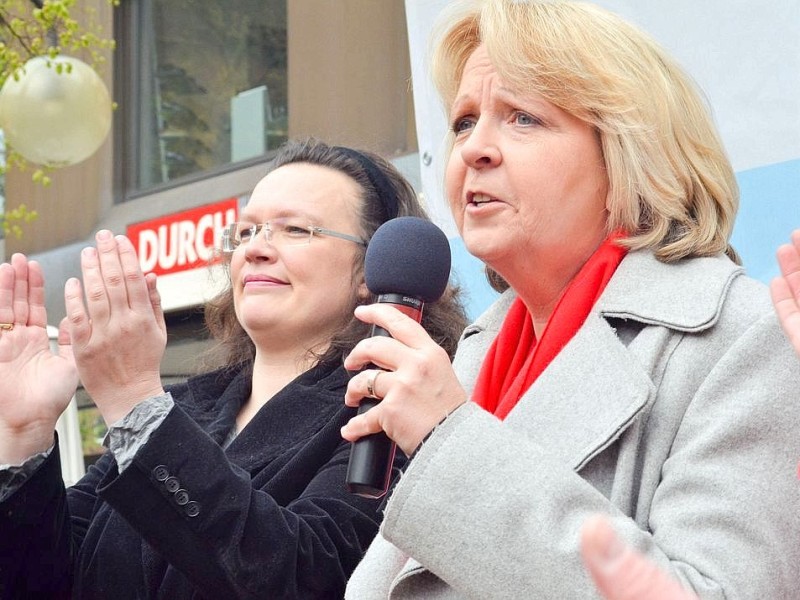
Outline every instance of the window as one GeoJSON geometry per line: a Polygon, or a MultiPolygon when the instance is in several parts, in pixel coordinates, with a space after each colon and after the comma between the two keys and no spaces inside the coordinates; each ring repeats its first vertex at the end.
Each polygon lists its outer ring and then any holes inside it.
{"type": "Polygon", "coordinates": [[[230,164],[262,156],[282,143],[287,138],[287,79],[286,0],[132,0],[122,4],[117,14],[117,89],[115,95],[119,108],[118,150],[123,171],[120,175],[123,199],[183,180],[193,179],[225,170],[230,164]]]}

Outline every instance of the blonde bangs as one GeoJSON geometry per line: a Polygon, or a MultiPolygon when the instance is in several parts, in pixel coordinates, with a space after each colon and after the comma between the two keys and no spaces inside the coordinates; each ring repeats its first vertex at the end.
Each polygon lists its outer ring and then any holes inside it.
{"type": "Polygon", "coordinates": [[[441,27],[434,31],[430,68],[433,82],[448,115],[457,94],[465,64],[472,53],[481,43],[479,24],[480,12],[475,2],[451,5],[451,10],[446,10],[439,22],[441,27]]]}

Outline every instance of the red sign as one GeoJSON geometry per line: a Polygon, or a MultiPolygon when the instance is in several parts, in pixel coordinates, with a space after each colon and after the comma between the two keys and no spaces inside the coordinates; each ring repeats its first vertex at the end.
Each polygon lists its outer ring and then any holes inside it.
{"type": "Polygon", "coordinates": [[[218,261],[222,230],[227,224],[236,221],[238,213],[238,198],[230,198],[222,201],[128,226],[127,234],[137,251],[141,268],[145,273],[150,272],[162,275],[205,267],[218,261]]]}

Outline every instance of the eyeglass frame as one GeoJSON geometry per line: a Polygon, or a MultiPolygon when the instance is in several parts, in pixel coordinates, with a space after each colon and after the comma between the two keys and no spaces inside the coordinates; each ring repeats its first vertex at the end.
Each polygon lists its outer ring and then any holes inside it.
{"type": "MultiPolygon", "coordinates": [[[[221,244],[223,253],[231,254],[238,248],[249,243],[259,235],[265,229],[268,233],[266,237],[268,242],[272,243],[272,230],[269,223],[280,222],[285,222],[288,220],[280,218],[261,223],[253,223],[250,229],[256,229],[251,235],[251,239],[247,242],[240,242],[233,246],[236,229],[241,221],[232,222],[223,228],[222,233],[222,240],[221,244]]],[[[295,226],[308,231],[308,241],[300,244],[288,244],[291,246],[306,246],[311,244],[311,240],[315,234],[333,237],[356,243],[364,247],[368,246],[366,241],[356,236],[309,224],[301,226],[297,225],[295,226]]]]}

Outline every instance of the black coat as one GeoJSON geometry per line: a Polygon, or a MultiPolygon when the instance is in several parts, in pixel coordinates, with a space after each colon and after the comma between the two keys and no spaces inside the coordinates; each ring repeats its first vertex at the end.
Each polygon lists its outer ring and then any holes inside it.
{"type": "Polygon", "coordinates": [[[226,449],[220,448],[250,390],[250,369],[206,374],[169,388],[177,404],[120,476],[111,453],[106,453],[75,486],[64,492],[57,448],[21,489],[0,505],[0,586],[2,598],[35,597],[38,590],[46,592],[45,597],[70,596],[74,598],[342,598],[346,581],[378,530],[380,502],[349,494],[344,485],[350,445],[342,440],[339,430],[355,412],[342,404],[348,376],[342,368],[318,367],[299,377],[269,401],[226,449]]]}

